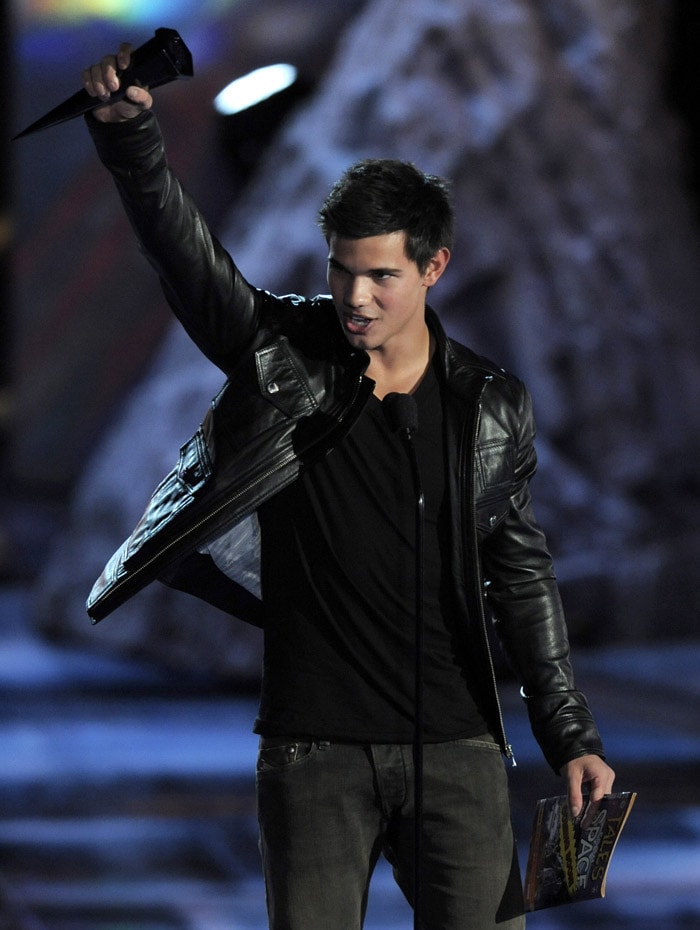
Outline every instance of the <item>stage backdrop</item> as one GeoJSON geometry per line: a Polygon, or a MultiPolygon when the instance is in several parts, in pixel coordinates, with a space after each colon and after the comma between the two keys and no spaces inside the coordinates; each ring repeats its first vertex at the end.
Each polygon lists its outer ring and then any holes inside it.
{"type": "MultiPolygon", "coordinates": [[[[687,187],[682,126],[666,95],[671,3],[641,5],[633,0],[563,0],[559,2],[371,0],[348,20],[315,34],[310,16],[303,60],[315,62],[311,96],[284,121],[246,182],[228,170],[213,115],[203,99],[220,77],[219,64],[189,84],[163,89],[157,103],[175,165],[182,171],[249,280],[274,291],[323,291],[325,249],[315,224],[316,207],[337,175],[358,157],[404,157],[452,178],[459,220],[454,259],[432,298],[450,333],[524,377],[534,395],[539,427],[540,473],[534,484],[538,512],[553,545],[574,639],[590,642],[689,635],[694,632],[700,583],[692,569],[700,553],[697,465],[700,441],[700,363],[698,233],[687,187]]],[[[153,655],[173,664],[225,675],[257,675],[259,641],[241,624],[156,584],[92,631],[81,606],[95,575],[138,518],[148,495],[202,417],[222,378],[166,317],[155,283],[130,243],[108,180],[96,165],[83,133],[76,143],[84,169],[68,183],[71,221],[36,228],[44,243],[70,240],[75,262],[64,313],[77,314],[74,337],[80,346],[89,396],[102,395],[98,411],[75,409],[61,433],[78,462],[69,516],[43,573],[38,624],[49,633],[153,655]]],[[[231,61],[253,63],[250,49],[272,38],[275,55],[294,45],[244,5],[245,17],[229,11],[231,61]],[[233,25],[246,23],[249,45],[233,25]]],[[[23,300],[40,299],[57,275],[26,252],[22,269],[23,300]]],[[[18,446],[20,468],[42,468],[41,449],[18,446]]]]}

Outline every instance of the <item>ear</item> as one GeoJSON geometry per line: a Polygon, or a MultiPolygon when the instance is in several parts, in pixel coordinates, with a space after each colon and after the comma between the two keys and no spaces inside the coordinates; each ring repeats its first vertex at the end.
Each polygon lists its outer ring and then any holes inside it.
{"type": "Polygon", "coordinates": [[[429,261],[425,272],[423,276],[423,282],[426,287],[432,287],[442,275],[449,261],[451,253],[447,247],[441,247],[432,257],[429,261]]]}

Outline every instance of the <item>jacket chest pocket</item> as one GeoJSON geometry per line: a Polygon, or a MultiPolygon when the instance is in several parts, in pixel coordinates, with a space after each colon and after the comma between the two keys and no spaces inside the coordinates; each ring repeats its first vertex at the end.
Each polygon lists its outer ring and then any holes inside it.
{"type": "Polygon", "coordinates": [[[510,508],[510,495],[514,477],[515,459],[514,444],[511,438],[498,438],[478,444],[475,465],[475,473],[477,523],[479,531],[487,533],[492,532],[505,518],[510,508]]]}
{"type": "Polygon", "coordinates": [[[211,477],[213,470],[209,453],[202,429],[200,428],[188,442],[181,447],[176,474],[184,489],[191,493],[195,493],[203,487],[211,477]]]}
{"type": "Polygon", "coordinates": [[[258,350],[255,357],[258,385],[261,395],[285,415],[291,418],[299,418],[309,414],[319,406],[306,378],[303,365],[292,353],[286,338],[282,337],[275,343],[258,350]]]}

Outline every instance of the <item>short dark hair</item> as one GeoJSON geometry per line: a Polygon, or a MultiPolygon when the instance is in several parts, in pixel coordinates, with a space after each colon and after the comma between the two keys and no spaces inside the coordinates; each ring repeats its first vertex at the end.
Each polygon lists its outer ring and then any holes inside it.
{"type": "Polygon", "coordinates": [[[319,211],[319,224],[327,241],[333,233],[343,238],[356,239],[400,231],[406,232],[406,256],[417,265],[421,274],[425,271],[432,256],[442,247],[452,248],[454,213],[448,184],[445,179],[424,173],[411,163],[392,159],[365,159],[348,168],[332,188],[319,211]]]}

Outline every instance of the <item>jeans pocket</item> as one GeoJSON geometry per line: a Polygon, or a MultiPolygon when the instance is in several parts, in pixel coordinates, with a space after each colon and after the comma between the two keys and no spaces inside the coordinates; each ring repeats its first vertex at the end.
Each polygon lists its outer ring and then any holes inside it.
{"type": "Polygon", "coordinates": [[[485,735],[470,738],[458,739],[454,741],[456,745],[466,746],[477,749],[484,749],[494,751],[500,754],[501,749],[495,738],[490,735],[486,734],[485,735]]]}
{"type": "Polygon", "coordinates": [[[257,763],[257,771],[261,772],[266,770],[286,768],[299,762],[310,755],[314,747],[313,741],[304,741],[275,738],[263,738],[260,742],[257,763]]]}

